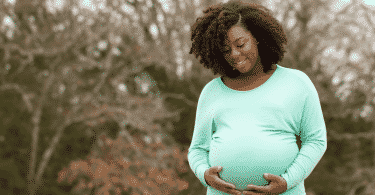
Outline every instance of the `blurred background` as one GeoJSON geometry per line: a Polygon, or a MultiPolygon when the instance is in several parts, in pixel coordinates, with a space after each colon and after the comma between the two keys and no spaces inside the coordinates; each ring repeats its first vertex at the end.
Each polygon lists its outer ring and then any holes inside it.
{"type": "MultiPolygon", "coordinates": [[[[206,190],[189,167],[187,155],[194,129],[197,102],[202,89],[210,81],[219,76],[204,68],[193,55],[188,54],[191,46],[191,27],[206,6],[227,1],[213,0],[2,0],[0,7],[0,194],[61,195],[90,195],[94,194],[115,195],[175,195],[204,195],[206,190]]],[[[270,9],[285,28],[289,41],[285,58],[279,65],[304,71],[313,82],[319,94],[328,133],[328,149],[312,173],[304,182],[308,195],[366,195],[375,194],[374,94],[375,24],[375,2],[371,0],[258,0],[243,0],[259,3],[270,9]]]]}

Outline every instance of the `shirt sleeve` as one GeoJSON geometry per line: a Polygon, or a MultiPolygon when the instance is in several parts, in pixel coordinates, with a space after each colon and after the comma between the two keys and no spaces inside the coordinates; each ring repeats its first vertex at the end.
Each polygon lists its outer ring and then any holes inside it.
{"type": "Polygon", "coordinates": [[[209,187],[205,180],[204,175],[205,171],[210,168],[208,161],[209,157],[209,152],[210,144],[212,136],[212,126],[213,122],[212,111],[213,113],[212,107],[209,106],[210,101],[209,100],[210,96],[208,91],[207,86],[203,89],[199,98],[197,108],[195,122],[194,130],[191,144],[189,148],[188,155],[188,160],[190,167],[194,173],[200,181],[205,187],[209,187]]]}
{"type": "Polygon", "coordinates": [[[287,190],[291,189],[300,183],[307,178],[320,160],[325,152],[327,148],[327,135],[325,123],[319,99],[318,93],[315,87],[309,77],[303,72],[302,80],[304,80],[304,86],[305,84],[304,93],[306,94],[300,125],[299,134],[301,138],[301,148],[296,158],[293,162],[281,176],[286,180],[287,184],[287,190]]]}

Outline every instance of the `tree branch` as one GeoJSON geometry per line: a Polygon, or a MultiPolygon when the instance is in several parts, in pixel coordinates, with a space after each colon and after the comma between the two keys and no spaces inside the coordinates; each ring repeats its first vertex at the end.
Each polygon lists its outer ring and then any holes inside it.
{"type": "MultiPolygon", "coordinates": [[[[46,99],[48,91],[51,85],[52,85],[55,78],[55,75],[53,71],[57,63],[61,61],[61,56],[58,56],[56,60],[52,63],[51,70],[51,74],[48,78],[42,90],[42,96],[36,106],[36,109],[32,117],[33,128],[32,135],[31,151],[30,160],[30,164],[28,176],[29,190],[30,195],[35,195],[36,191],[37,190],[39,181],[34,178],[35,173],[36,159],[39,132],[40,128],[40,120],[42,113],[42,109],[46,99]]],[[[38,175],[37,178],[39,178],[38,175]]]]}
{"type": "Polygon", "coordinates": [[[39,166],[38,169],[35,179],[36,183],[34,189],[37,189],[42,183],[42,177],[46,168],[53,153],[63,134],[63,132],[65,128],[67,125],[69,119],[65,118],[65,120],[64,124],[59,126],[57,130],[57,132],[53,138],[48,149],[44,152],[43,157],[39,166]]]}
{"type": "Polygon", "coordinates": [[[18,84],[14,83],[6,83],[8,84],[3,84],[0,88],[1,91],[6,90],[15,90],[22,95],[22,97],[23,101],[26,106],[27,109],[29,113],[32,113],[33,111],[33,107],[31,102],[30,99],[29,95],[27,95],[24,91],[18,84]]]}
{"type": "MultiPolygon", "coordinates": [[[[112,64],[112,60],[113,56],[112,57],[111,50],[113,48],[109,48],[108,47],[109,51],[107,55],[105,60],[104,61],[104,67],[105,71],[103,75],[102,73],[100,80],[93,90],[93,94],[97,94],[105,82],[105,81],[108,76],[111,69],[112,64]]],[[[110,45],[112,45],[111,43],[110,45]]]]}
{"type": "Polygon", "coordinates": [[[330,137],[335,140],[341,140],[345,139],[350,140],[357,140],[361,138],[368,139],[374,139],[375,137],[375,132],[363,132],[354,134],[346,133],[341,133],[339,134],[332,130],[331,131],[327,131],[329,136],[330,137]]]}
{"type": "Polygon", "coordinates": [[[14,43],[8,43],[1,46],[0,46],[2,49],[11,51],[15,50],[19,52],[21,54],[25,56],[28,56],[33,55],[31,56],[38,55],[42,55],[48,57],[52,57],[58,55],[62,53],[66,53],[66,52],[72,45],[77,43],[77,40],[72,40],[68,42],[68,43],[61,47],[50,48],[46,48],[26,49],[22,49],[18,44],[14,43]]]}
{"type": "Polygon", "coordinates": [[[185,101],[184,102],[190,106],[194,107],[198,104],[197,103],[186,98],[187,97],[183,94],[166,93],[165,93],[164,93],[160,95],[164,98],[163,99],[169,98],[168,97],[177,99],[181,99],[185,101]]]}

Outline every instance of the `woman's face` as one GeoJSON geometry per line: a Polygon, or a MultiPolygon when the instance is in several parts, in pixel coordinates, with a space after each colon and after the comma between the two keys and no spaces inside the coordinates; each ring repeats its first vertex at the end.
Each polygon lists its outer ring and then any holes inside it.
{"type": "Polygon", "coordinates": [[[263,72],[263,70],[258,53],[257,42],[250,32],[246,30],[243,26],[239,25],[235,25],[229,29],[228,34],[228,38],[225,42],[224,57],[227,61],[232,67],[237,69],[239,72],[236,77],[243,77],[252,75],[256,75],[260,72],[263,72]]]}

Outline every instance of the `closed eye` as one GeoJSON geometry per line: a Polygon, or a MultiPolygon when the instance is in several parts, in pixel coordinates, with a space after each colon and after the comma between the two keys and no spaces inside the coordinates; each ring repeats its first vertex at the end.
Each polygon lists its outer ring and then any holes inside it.
{"type": "MultiPolygon", "coordinates": [[[[245,45],[244,44],[240,46],[236,46],[240,48],[241,48],[245,45]]],[[[226,50],[226,51],[223,52],[225,53],[230,52],[228,51],[230,50],[226,50]]]]}

